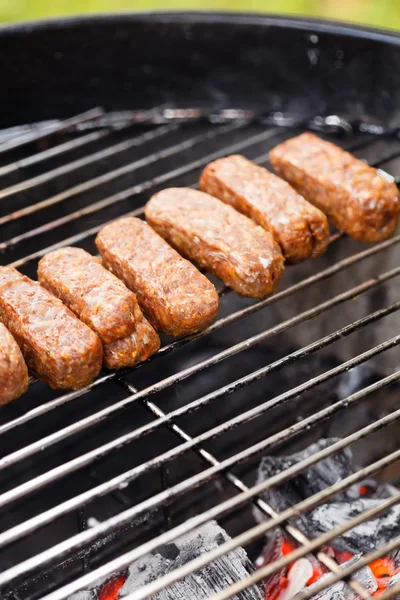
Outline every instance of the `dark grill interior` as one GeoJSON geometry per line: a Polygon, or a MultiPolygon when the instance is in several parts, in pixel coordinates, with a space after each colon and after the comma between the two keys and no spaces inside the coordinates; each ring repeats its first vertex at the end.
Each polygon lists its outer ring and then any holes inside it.
{"type": "MultiPolygon", "coordinates": [[[[165,339],[158,355],[129,372],[103,373],[89,388],[64,395],[33,379],[28,393],[1,410],[0,582],[5,600],[58,600],[124,568],[162,542],[173,538],[174,528],[182,523],[181,533],[195,525],[185,520],[197,515],[197,526],[213,516],[234,537],[254,526],[253,503],[278,524],[280,516],[253,491],[258,463],[263,454],[291,453],[323,437],[339,436],[338,445],[310,458],[310,463],[351,444],[360,469],[355,480],[373,476],[396,485],[400,477],[399,425],[398,288],[400,234],[383,243],[364,247],[335,232],[326,256],[287,269],[277,294],[259,302],[241,299],[216,281],[222,299],[217,321],[205,332],[180,340],[165,339]]],[[[203,166],[216,157],[238,152],[269,168],[268,151],[281,141],[301,131],[297,128],[270,126],[244,120],[221,124],[184,122],[155,125],[118,123],[117,129],[101,127],[102,112],[96,109],[62,124],[52,123],[53,133],[38,130],[29,138],[4,135],[0,151],[0,216],[1,264],[11,264],[35,279],[38,259],[51,248],[76,244],[95,254],[94,235],[109,220],[127,213],[142,216],[143,206],[153,192],[169,186],[195,186],[203,166]]],[[[380,134],[320,130],[321,134],[400,180],[400,142],[397,129],[380,134]]],[[[342,574],[333,560],[291,524],[284,527],[306,555],[312,550],[332,572],[342,574]]],[[[240,541],[254,560],[263,542],[260,534],[240,541]]],[[[357,582],[348,583],[361,598],[369,597],[357,582]]],[[[400,493],[388,500],[386,509],[400,500],[400,493]]],[[[282,471],[274,483],[291,476],[282,471]]],[[[383,556],[389,549],[381,546],[376,552],[383,556]]],[[[157,111],[148,111],[143,118],[153,118],[157,111]]],[[[392,541],[392,548],[400,547],[399,539],[392,541]]]]}

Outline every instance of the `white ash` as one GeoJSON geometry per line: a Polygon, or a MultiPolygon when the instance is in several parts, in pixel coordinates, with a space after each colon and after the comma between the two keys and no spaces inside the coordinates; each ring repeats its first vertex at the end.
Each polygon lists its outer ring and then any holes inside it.
{"type": "MultiPolygon", "coordinates": [[[[374,519],[361,524],[351,530],[344,533],[332,542],[335,548],[346,551],[367,553],[373,551],[378,547],[383,546],[400,535],[400,505],[395,505],[388,511],[374,519]]],[[[349,502],[336,502],[323,505],[313,510],[308,517],[308,531],[314,538],[346,523],[360,513],[380,506],[385,501],[378,499],[360,498],[349,502]]]]}

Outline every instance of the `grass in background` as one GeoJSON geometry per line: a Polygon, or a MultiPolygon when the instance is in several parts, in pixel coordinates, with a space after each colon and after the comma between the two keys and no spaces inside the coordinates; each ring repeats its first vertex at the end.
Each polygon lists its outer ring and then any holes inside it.
{"type": "Polygon", "coordinates": [[[242,11],[273,12],[284,14],[306,15],[331,19],[351,21],[381,27],[400,29],[400,0],[129,0],[0,0],[0,21],[5,22],[90,12],[129,10],[204,9],[242,11]]]}

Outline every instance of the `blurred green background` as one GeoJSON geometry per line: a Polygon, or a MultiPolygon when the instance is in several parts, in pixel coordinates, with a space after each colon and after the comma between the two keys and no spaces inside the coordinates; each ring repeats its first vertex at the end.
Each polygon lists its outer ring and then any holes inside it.
{"type": "Polygon", "coordinates": [[[344,20],[381,27],[386,27],[400,29],[400,0],[224,0],[0,0],[0,21],[4,22],[89,12],[128,10],[177,9],[202,9],[254,11],[306,15],[331,19],[344,20]]]}

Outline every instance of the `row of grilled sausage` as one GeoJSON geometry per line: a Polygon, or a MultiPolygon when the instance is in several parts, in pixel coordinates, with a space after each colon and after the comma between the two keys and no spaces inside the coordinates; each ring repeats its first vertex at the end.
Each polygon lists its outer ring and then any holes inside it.
{"type": "Polygon", "coordinates": [[[158,193],[145,205],[146,222],[128,216],[105,226],[95,239],[102,261],[79,248],[60,248],[43,257],[38,266],[38,284],[11,267],[0,267],[0,406],[21,395],[28,386],[27,366],[41,379],[57,389],[74,389],[87,385],[102,368],[115,369],[135,365],[159,350],[160,340],[155,330],[175,336],[194,333],[207,327],[217,315],[219,300],[215,287],[187,258],[214,274],[241,295],[260,299],[273,291],[281,278],[285,262],[294,263],[323,254],[329,242],[328,216],[335,226],[362,242],[386,239],[396,228],[399,210],[398,187],[378,172],[336,146],[308,133],[286,141],[270,152],[271,163],[282,179],[238,155],[217,160],[205,167],[200,180],[200,190],[172,188],[158,193]]]}

